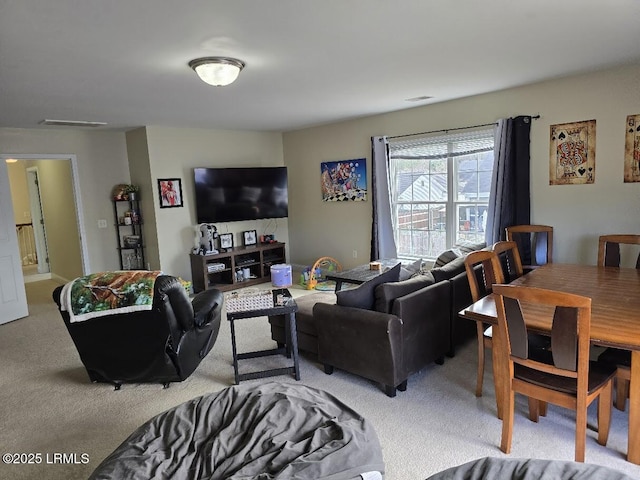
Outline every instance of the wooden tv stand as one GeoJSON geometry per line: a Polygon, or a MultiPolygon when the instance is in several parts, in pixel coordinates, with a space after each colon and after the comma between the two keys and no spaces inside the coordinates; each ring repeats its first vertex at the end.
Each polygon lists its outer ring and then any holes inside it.
{"type": "Polygon", "coordinates": [[[269,268],[273,265],[286,263],[285,248],[285,243],[276,242],[244,247],[234,247],[230,251],[209,255],[190,254],[193,288],[195,293],[214,288],[225,291],[271,281],[271,272],[269,268]],[[236,269],[249,268],[252,278],[238,282],[236,276],[236,269]],[[219,269],[214,269],[214,264],[220,264],[219,269]]]}

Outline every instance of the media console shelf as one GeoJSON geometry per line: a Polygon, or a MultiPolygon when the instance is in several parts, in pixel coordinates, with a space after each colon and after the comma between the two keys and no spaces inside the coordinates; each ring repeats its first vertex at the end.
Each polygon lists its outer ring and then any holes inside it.
{"type": "Polygon", "coordinates": [[[227,252],[209,255],[190,254],[193,290],[195,294],[213,288],[225,291],[271,281],[271,265],[282,264],[286,262],[285,249],[285,243],[276,242],[245,247],[235,247],[227,252]],[[238,281],[236,273],[238,269],[248,269],[251,277],[247,280],[238,281]]]}

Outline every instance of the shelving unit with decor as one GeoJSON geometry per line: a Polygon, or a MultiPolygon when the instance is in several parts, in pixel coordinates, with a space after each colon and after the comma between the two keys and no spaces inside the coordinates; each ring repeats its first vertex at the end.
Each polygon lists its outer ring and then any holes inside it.
{"type": "Polygon", "coordinates": [[[119,200],[113,200],[114,217],[117,237],[117,246],[121,270],[146,270],[145,252],[143,234],[143,223],[139,205],[139,200],[119,200]]]}
{"type": "Polygon", "coordinates": [[[253,246],[235,247],[226,252],[208,255],[190,254],[193,288],[195,293],[214,288],[224,291],[254,285],[271,281],[271,265],[286,263],[285,243],[275,242],[267,244],[261,244],[253,246]],[[248,268],[249,278],[240,280],[238,272],[248,268]]]}

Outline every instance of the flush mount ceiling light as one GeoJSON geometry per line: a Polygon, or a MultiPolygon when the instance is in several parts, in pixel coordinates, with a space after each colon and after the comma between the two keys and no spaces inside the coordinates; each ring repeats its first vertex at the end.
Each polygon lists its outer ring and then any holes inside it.
{"type": "Polygon", "coordinates": [[[214,86],[223,86],[228,85],[236,80],[240,72],[245,66],[244,62],[237,59],[225,57],[205,57],[203,58],[195,59],[189,62],[189,66],[193,69],[204,82],[214,86]]]}

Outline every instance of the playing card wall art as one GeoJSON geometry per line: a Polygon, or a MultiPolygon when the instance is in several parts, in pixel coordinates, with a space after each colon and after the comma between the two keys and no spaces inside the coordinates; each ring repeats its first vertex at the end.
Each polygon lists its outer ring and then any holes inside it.
{"type": "Polygon", "coordinates": [[[627,116],[625,138],[625,152],[624,175],[624,183],[635,182],[640,182],[640,114],[627,116]]]}
{"type": "Polygon", "coordinates": [[[550,185],[587,184],[593,184],[595,179],[596,124],[596,120],[588,120],[579,122],[551,125],[550,130],[550,163],[549,167],[550,185]]]}
{"type": "Polygon", "coordinates": [[[321,181],[322,199],[326,202],[351,201],[365,201],[367,196],[366,159],[361,157],[360,159],[326,162],[321,162],[321,181]]]}

